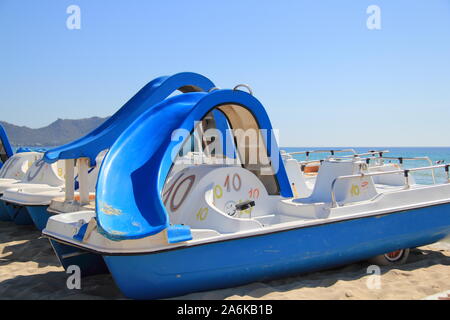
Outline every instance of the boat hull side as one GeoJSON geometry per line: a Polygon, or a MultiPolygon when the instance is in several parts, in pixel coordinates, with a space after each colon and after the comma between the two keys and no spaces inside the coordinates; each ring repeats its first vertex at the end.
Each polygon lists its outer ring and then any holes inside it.
{"type": "Polygon", "coordinates": [[[194,292],[236,286],[251,282],[265,280],[328,268],[366,259],[381,254],[403,248],[411,248],[426,245],[441,240],[450,234],[450,204],[434,206],[382,215],[319,225],[263,235],[212,243],[173,250],[137,255],[124,255],[104,256],[105,261],[118,286],[127,297],[137,299],[150,299],[172,297],[194,292]]]}
{"type": "Polygon", "coordinates": [[[41,231],[46,227],[48,219],[49,219],[50,215],[47,210],[48,206],[46,205],[42,205],[44,206],[27,206],[26,208],[36,228],[41,231]]]}
{"type": "Polygon", "coordinates": [[[74,247],[52,240],[50,240],[51,245],[61,264],[66,271],[69,266],[77,266],[80,268],[81,276],[83,277],[95,275],[100,274],[105,274],[109,273],[106,265],[101,255],[88,252],[78,248],[74,247]]]}
{"type": "Polygon", "coordinates": [[[0,221],[11,221],[11,219],[8,213],[6,205],[3,201],[0,200],[0,221]]]}
{"type": "Polygon", "coordinates": [[[27,207],[17,205],[10,203],[6,202],[2,202],[5,204],[6,210],[10,218],[15,224],[20,225],[31,225],[34,223],[33,222],[26,208],[27,207]]]}

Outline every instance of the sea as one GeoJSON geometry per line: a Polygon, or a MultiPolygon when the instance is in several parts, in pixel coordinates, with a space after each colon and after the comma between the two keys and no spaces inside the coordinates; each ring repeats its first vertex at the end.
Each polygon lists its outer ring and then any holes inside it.
{"type": "MultiPolygon", "coordinates": [[[[387,157],[402,157],[406,158],[427,157],[430,159],[433,164],[442,163],[450,163],[450,147],[322,147],[318,148],[310,147],[301,147],[289,148],[280,148],[288,152],[308,151],[317,150],[325,150],[352,149],[359,153],[365,153],[372,150],[381,151],[389,151],[382,154],[387,157]]],[[[433,184],[432,173],[431,169],[426,171],[422,171],[414,172],[413,175],[417,183],[429,184],[433,184]]],[[[431,164],[426,160],[404,160],[403,167],[406,169],[417,167],[429,166],[431,164]]],[[[436,178],[436,182],[446,182],[446,174],[444,168],[441,169],[435,169],[434,172],[436,178]]],[[[312,153],[309,157],[310,160],[316,160],[325,158],[331,154],[329,153],[312,153]]],[[[294,157],[299,160],[306,160],[306,155],[295,155],[294,157]]],[[[337,156],[352,155],[348,151],[347,153],[336,153],[337,156]]],[[[399,160],[387,160],[397,164],[399,160]]]]}
{"type": "MultiPolygon", "coordinates": [[[[429,157],[433,164],[442,163],[450,163],[450,147],[319,147],[280,147],[288,153],[293,152],[319,150],[335,150],[352,149],[359,153],[365,153],[372,150],[381,151],[389,151],[384,153],[384,156],[391,157],[402,157],[406,158],[425,157],[429,157]]],[[[432,184],[433,182],[431,169],[426,171],[422,171],[414,172],[413,175],[417,183],[428,184],[432,184]]],[[[426,160],[404,160],[403,166],[407,169],[416,167],[427,166],[431,164],[426,160]]],[[[436,182],[446,182],[446,175],[445,171],[442,167],[441,169],[435,169],[434,171],[436,182]]],[[[319,160],[328,157],[330,153],[325,152],[323,153],[312,153],[309,157],[310,160],[319,160]]],[[[26,147],[32,150],[42,151],[50,149],[53,147],[26,147]]],[[[293,156],[299,160],[306,160],[306,155],[302,154],[293,156]]],[[[335,153],[339,156],[352,155],[348,152],[346,153],[335,153]]],[[[399,161],[395,160],[387,160],[394,163],[399,161]]]]}

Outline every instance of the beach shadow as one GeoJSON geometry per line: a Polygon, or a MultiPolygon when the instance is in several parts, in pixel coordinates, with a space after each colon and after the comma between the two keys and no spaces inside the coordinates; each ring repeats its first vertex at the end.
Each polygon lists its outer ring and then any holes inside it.
{"type": "MultiPolygon", "coordinates": [[[[255,298],[259,298],[273,291],[275,286],[277,292],[283,293],[289,291],[304,288],[318,288],[322,287],[326,288],[334,285],[339,281],[352,281],[360,279],[372,274],[368,272],[368,267],[372,264],[367,261],[362,261],[335,268],[305,274],[287,278],[262,282],[263,285],[271,290],[260,290],[260,292],[252,292],[249,296],[255,298]]],[[[402,265],[384,266],[380,266],[381,276],[393,270],[404,271],[412,271],[430,267],[434,265],[450,265],[450,257],[445,255],[441,251],[425,249],[412,249],[406,263],[402,265]]]]}
{"type": "Polygon", "coordinates": [[[5,243],[13,241],[18,241],[35,239],[41,237],[41,232],[32,225],[21,226],[17,225],[13,222],[9,222],[0,221],[0,246],[5,243]]]}
{"type": "Polygon", "coordinates": [[[48,239],[42,236],[40,231],[36,230],[33,226],[18,226],[11,222],[0,222],[0,264],[1,272],[8,272],[11,268],[16,269],[15,264],[20,263],[27,264],[21,267],[23,272],[36,274],[22,275],[18,275],[13,278],[5,280],[0,282],[0,299],[104,299],[125,299],[116,286],[111,275],[99,275],[81,278],[81,290],[75,289],[71,290],[67,288],[67,280],[70,275],[65,272],[56,256],[48,239]],[[52,271],[41,270],[46,267],[58,267],[60,271],[52,271]]]}
{"type": "Polygon", "coordinates": [[[27,262],[32,261],[37,263],[38,267],[53,266],[59,267],[60,263],[55,255],[51,246],[48,240],[42,236],[41,232],[37,230],[34,226],[20,226],[16,225],[12,222],[2,222],[0,225],[0,267],[16,262],[27,262]]]}
{"type": "Polygon", "coordinates": [[[104,275],[81,278],[81,289],[68,289],[67,282],[70,275],[62,271],[54,271],[41,274],[20,276],[0,282],[0,299],[7,300],[11,299],[18,300],[40,299],[45,300],[51,299],[80,300],[107,299],[125,299],[116,286],[110,275],[104,275]]]}
{"type": "Polygon", "coordinates": [[[403,265],[398,266],[386,267],[386,272],[393,269],[397,269],[405,271],[410,271],[417,270],[423,268],[427,268],[434,265],[450,265],[450,257],[443,253],[445,250],[422,248],[415,248],[410,251],[407,263],[403,265]]]}
{"type": "Polygon", "coordinates": [[[48,239],[42,237],[15,244],[7,245],[3,246],[3,251],[0,257],[0,267],[7,265],[14,262],[29,262],[31,261],[37,263],[37,267],[40,268],[40,267],[53,266],[60,267],[61,265],[52,248],[50,244],[48,239]]]}

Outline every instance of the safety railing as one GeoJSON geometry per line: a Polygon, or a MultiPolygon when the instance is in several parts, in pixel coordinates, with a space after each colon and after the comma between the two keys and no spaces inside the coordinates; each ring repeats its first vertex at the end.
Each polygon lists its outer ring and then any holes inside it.
{"type": "MultiPolygon", "coordinates": [[[[444,168],[446,173],[447,179],[447,183],[450,183],[450,175],[449,171],[450,165],[448,164],[444,164],[442,165],[438,165],[422,167],[408,169],[398,170],[379,172],[368,173],[364,173],[353,175],[340,176],[334,179],[331,186],[331,207],[334,208],[338,206],[335,193],[335,186],[337,181],[346,179],[361,178],[368,177],[385,175],[394,174],[403,174],[405,179],[405,183],[404,188],[406,189],[410,188],[409,178],[410,172],[415,172],[419,171],[432,170],[440,168],[444,168]]],[[[436,184],[436,182],[433,183],[436,184]]]]}
{"type": "MultiPolygon", "coordinates": [[[[331,155],[335,155],[336,153],[340,153],[351,152],[352,154],[356,154],[356,151],[353,149],[333,149],[329,150],[315,150],[303,151],[287,153],[290,155],[296,155],[305,154],[306,158],[306,161],[309,161],[309,157],[311,154],[318,153],[330,153],[331,155]]],[[[314,161],[318,161],[320,160],[316,160],[314,161]]]]}
{"type": "MultiPolygon", "coordinates": [[[[395,160],[399,161],[399,164],[403,165],[405,160],[406,161],[427,161],[429,165],[429,166],[433,166],[433,162],[430,158],[426,156],[422,157],[391,157],[381,156],[383,157],[367,158],[365,159],[367,164],[369,164],[371,160],[378,160],[376,161],[385,160],[395,160]]],[[[435,172],[433,168],[431,171],[433,182],[434,183],[436,183],[435,172]]]]}
{"type": "Polygon", "coordinates": [[[374,155],[378,155],[378,158],[383,157],[383,154],[391,152],[388,150],[374,150],[363,153],[356,153],[352,155],[348,155],[342,156],[339,157],[345,158],[356,157],[360,157],[374,155]]]}
{"type": "Polygon", "coordinates": [[[351,152],[354,154],[350,155],[337,156],[334,158],[354,158],[362,156],[373,155],[379,154],[378,155],[380,156],[375,159],[378,159],[383,156],[384,153],[388,153],[390,151],[388,150],[381,150],[377,151],[375,150],[369,151],[365,153],[359,153],[359,154],[353,149],[340,149],[338,150],[318,150],[304,151],[288,153],[289,155],[305,154],[307,159],[308,160],[300,161],[299,162],[301,166],[301,171],[304,171],[304,169],[308,164],[315,163],[319,163],[321,164],[324,160],[325,159],[309,160],[308,161],[310,153],[325,153],[329,152],[333,157],[337,153],[351,152]]]}
{"type": "MultiPolygon", "coordinates": [[[[404,161],[427,161],[431,167],[433,164],[432,160],[428,157],[424,156],[425,157],[396,157],[384,156],[384,154],[390,152],[387,150],[384,150],[380,151],[370,151],[366,153],[357,154],[349,156],[342,156],[342,158],[357,157],[378,154],[378,157],[375,157],[363,158],[366,162],[369,165],[371,160],[375,160],[376,162],[380,163],[380,165],[384,164],[384,160],[395,160],[400,161],[398,162],[403,165],[404,161]]],[[[436,182],[434,170],[431,170],[432,174],[433,183],[435,183],[436,182]]]]}

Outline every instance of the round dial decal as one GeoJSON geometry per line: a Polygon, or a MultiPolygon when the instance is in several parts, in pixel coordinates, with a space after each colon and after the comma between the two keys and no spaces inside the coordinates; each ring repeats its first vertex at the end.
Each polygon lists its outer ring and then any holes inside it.
{"type": "Polygon", "coordinates": [[[225,205],[225,213],[229,215],[230,216],[234,216],[236,213],[236,203],[233,201],[228,201],[225,205]]]}

